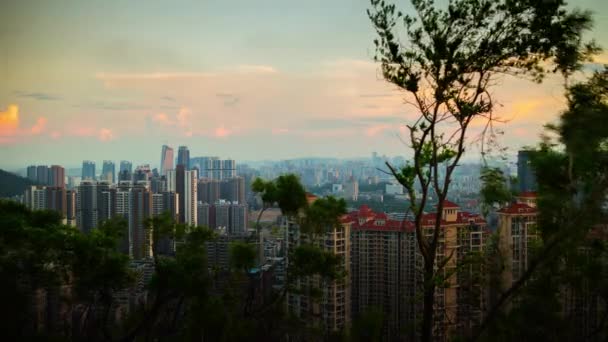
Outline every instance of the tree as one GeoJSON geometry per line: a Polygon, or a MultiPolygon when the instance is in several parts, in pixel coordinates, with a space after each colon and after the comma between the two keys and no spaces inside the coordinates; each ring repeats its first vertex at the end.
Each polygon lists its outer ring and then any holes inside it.
{"type": "Polygon", "coordinates": [[[585,44],[580,36],[591,27],[590,13],[566,9],[563,1],[453,0],[444,8],[436,7],[433,0],[411,0],[416,16],[406,15],[396,9],[395,5],[383,0],[372,0],[368,14],[378,35],[376,42],[376,61],[380,62],[384,79],[406,92],[419,115],[418,119],[408,125],[410,143],[414,153],[412,162],[401,168],[396,168],[387,163],[390,172],[408,191],[411,209],[414,214],[418,246],[424,260],[423,291],[423,312],[420,333],[422,341],[432,341],[433,333],[436,279],[446,261],[436,259],[441,220],[436,219],[432,237],[425,239],[421,227],[421,219],[430,194],[434,193],[437,198],[437,214],[441,213],[448,193],[452,175],[464,152],[471,122],[485,119],[486,131],[491,130],[496,119],[493,114],[494,103],[490,92],[497,78],[504,74],[529,76],[539,82],[547,72],[558,71],[568,76],[581,65],[581,61],[597,50],[594,44],[585,44]],[[420,187],[421,197],[416,196],[415,183],[420,187]],[[400,30],[399,24],[403,24],[404,29],[400,30]]]}
{"type": "MultiPolygon", "coordinates": [[[[608,72],[606,69],[595,73],[589,80],[568,87],[568,108],[562,113],[558,124],[548,125],[549,132],[557,133],[557,140],[547,135],[536,150],[532,162],[538,181],[538,226],[542,239],[542,244],[531,257],[526,270],[520,278],[498,298],[497,302],[491,307],[476,337],[483,333],[485,329],[505,331],[523,321],[530,318],[526,314],[532,311],[527,306],[517,305],[513,312],[506,315],[500,309],[515,298],[520,298],[519,303],[535,303],[535,320],[542,316],[551,324],[544,329],[559,332],[556,336],[571,337],[564,328],[567,323],[554,315],[556,310],[538,311],[539,302],[555,303],[563,288],[580,288],[584,282],[585,291],[601,295],[604,305],[608,305],[608,298],[601,288],[606,283],[608,263],[602,242],[591,238],[608,220],[608,214],[603,207],[608,195],[608,150],[604,144],[608,139],[608,126],[605,122],[608,114],[608,72]],[[497,318],[506,319],[506,324],[497,318]]],[[[587,339],[587,336],[577,336],[578,339],[587,339]]],[[[535,335],[526,335],[533,340],[535,335]]]]}
{"type": "Polygon", "coordinates": [[[499,168],[495,168],[484,166],[481,170],[480,181],[481,179],[482,186],[480,193],[482,201],[482,211],[484,215],[488,214],[490,210],[496,204],[500,205],[510,201],[512,197],[511,191],[507,186],[506,178],[503,173],[499,168]]]}

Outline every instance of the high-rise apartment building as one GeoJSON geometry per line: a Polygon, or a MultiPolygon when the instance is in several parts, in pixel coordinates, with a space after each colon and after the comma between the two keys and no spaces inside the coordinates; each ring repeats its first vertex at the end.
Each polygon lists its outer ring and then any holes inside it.
{"type": "Polygon", "coordinates": [[[209,227],[211,228],[210,213],[210,207],[211,207],[208,203],[204,203],[199,201],[197,210],[198,220],[197,224],[200,226],[204,226],[209,227]]]}
{"type": "Polygon", "coordinates": [[[129,161],[122,160],[120,163],[119,171],[121,172],[124,171],[128,171],[126,172],[131,173],[133,172],[132,167],[132,163],[129,161]]]}
{"type": "Polygon", "coordinates": [[[118,176],[118,181],[131,181],[132,179],[132,174],[133,172],[132,167],[132,163],[128,161],[122,161],[120,162],[120,166],[118,176]]]}
{"type": "Polygon", "coordinates": [[[37,167],[34,165],[32,165],[27,167],[27,178],[34,183],[37,183],[37,167]]]}
{"type": "Polygon", "coordinates": [[[243,177],[232,177],[230,178],[222,179],[220,185],[220,199],[226,200],[232,202],[245,203],[245,181],[243,177]]]}
{"type": "Polygon", "coordinates": [[[221,163],[221,179],[226,179],[236,177],[236,164],[235,160],[228,159],[226,160],[222,160],[221,163]]]}
{"type": "Polygon", "coordinates": [[[527,268],[531,245],[540,238],[537,232],[536,226],[538,213],[533,201],[535,197],[533,193],[528,192],[522,194],[518,197],[518,201],[497,211],[498,215],[498,227],[499,249],[503,260],[502,285],[503,289],[507,289],[520,278],[527,268]]]}
{"type": "Polygon", "coordinates": [[[235,203],[230,204],[229,211],[229,219],[227,233],[233,235],[241,235],[247,233],[248,215],[248,209],[247,205],[240,203],[235,203]]]}
{"type": "Polygon", "coordinates": [[[201,178],[198,183],[198,200],[204,203],[213,204],[218,201],[221,197],[221,184],[219,180],[210,179],[206,178],[201,178]]]}
{"type": "Polygon", "coordinates": [[[82,181],[89,180],[95,180],[96,178],[96,171],[95,162],[91,161],[83,161],[82,166],[82,181]]]}
{"type": "Polygon", "coordinates": [[[351,266],[352,318],[356,319],[373,310],[380,310],[384,313],[383,340],[393,340],[399,337],[406,340],[414,340],[418,306],[416,295],[421,280],[419,271],[422,260],[417,250],[417,243],[415,229],[413,223],[408,221],[390,219],[385,213],[376,213],[364,204],[358,211],[350,213],[341,221],[351,223],[351,266]]]}
{"type": "Polygon", "coordinates": [[[166,175],[168,171],[174,169],[173,165],[174,159],[174,152],[172,148],[166,145],[163,145],[162,148],[161,154],[160,175],[166,175]]]}
{"type": "Polygon", "coordinates": [[[67,223],[67,202],[66,191],[65,187],[46,187],[46,209],[55,211],[59,213],[62,217],[64,223],[67,223]]]}
{"type": "Polygon", "coordinates": [[[105,160],[103,161],[101,178],[104,182],[105,181],[109,182],[113,184],[116,182],[116,171],[115,164],[113,161],[105,160]]]}
{"type": "Polygon", "coordinates": [[[177,164],[175,165],[184,165],[185,170],[190,170],[190,154],[189,150],[187,146],[179,146],[178,149],[177,164]]]}
{"type": "MultiPolygon", "coordinates": [[[[326,234],[312,238],[303,234],[295,221],[284,219],[283,223],[286,233],[288,252],[302,243],[306,242],[315,244],[339,257],[340,265],[344,270],[345,274],[340,280],[321,283],[318,278],[311,278],[305,279],[296,284],[296,288],[303,286],[313,286],[321,288],[322,294],[318,299],[298,291],[287,292],[286,298],[288,311],[299,318],[320,323],[328,331],[340,331],[349,325],[351,319],[350,270],[351,257],[350,234],[351,224],[347,221],[339,227],[327,227],[326,234]]],[[[309,202],[313,202],[316,198],[309,195],[309,202]]]]}
{"type": "Polygon", "coordinates": [[[128,214],[130,242],[129,246],[130,254],[136,260],[148,258],[151,256],[151,244],[150,237],[151,232],[146,229],[145,224],[145,220],[151,217],[153,213],[153,206],[152,193],[142,184],[138,184],[133,187],[129,193],[129,216],[128,214]]]}
{"type": "Polygon", "coordinates": [[[97,185],[95,182],[87,180],[88,181],[82,181],[77,188],[77,203],[76,216],[77,226],[83,233],[88,233],[93,229],[97,227],[98,221],[98,213],[97,202],[98,198],[97,193],[97,185]]]}
{"type": "Polygon", "coordinates": [[[537,183],[535,173],[531,163],[531,159],[534,153],[534,151],[523,150],[518,152],[517,168],[517,175],[519,186],[519,192],[529,192],[537,190],[537,183]]]}
{"type": "Polygon", "coordinates": [[[212,160],[211,161],[211,178],[217,180],[218,180],[222,179],[223,171],[223,161],[218,159],[214,159],[212,160]]]}
{"type": "Polygon", "coordinates": [[[64,188],[65,186],[65,170],[62,166],[56,165],[52,165],[49,170],[49,179],[48,184],[51,186],[64,188]]]}
{"type": "Polygon", "coordinates": [[[37,184],[40,185],[48,185],[49,183],[49,168],[45,165],[39,165],[36,172],[37,178],[37,184]]]}
{"type": "Polygon", "coordinates": [[[29,209],[34,210],[45,210],[47,205],[46,196],[46,190],[44,186],[30,186],[25,190],[24,197],[24,203],[29,209]]]}
{"type": "Polygon", "coordinates": [[[76,192],[75,190],[67,190],[66,193],[66,224],[72,226],[76,226],[77,201],[76,192]]]}
{"type": "Polygon", "coordinates": [[[439,216],[436,212],[425,214],[421,219],[422,231],[426,240],[431,240],[434,233],[436,220],[440,218],[439,242],[436,254],[436,262],[445,264],[441,274],[445,279],[446,287],[436,287],[434,337],[438,340],[448,340],[456,336],[469,336],[481,322],[487,305],[488,295],[487,290],[483,285],[483,279],[478,279],[485,274],[481,269],[482,265],[460,268],[456,267],[465,263],[467,257],[473,253],[482,252],[485,248],[489,233],[486,227],[486,221],[479,215],[461,211],[459,205],[446,200],[443,204],[443,209],[439,216]]]}
{"type": "Polygon", "coordinates": [[[175,172],[171,172],[168,174],[167,185],[168,191],[173,191],[178,194],[179,212],[178,216],[180,224],[181,223],[197,226],[197,211],[198,175],[196,170],[187,171],[183,165],[177,165],[175,172]]]}

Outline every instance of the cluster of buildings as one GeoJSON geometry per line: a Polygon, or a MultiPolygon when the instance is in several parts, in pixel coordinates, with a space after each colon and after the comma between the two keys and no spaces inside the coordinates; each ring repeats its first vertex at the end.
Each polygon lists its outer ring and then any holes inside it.
{"type": "Polygon", "coordinates": [[[82,175],[78,182],[67,182],[64,168],[60,166],[31,166],[27,168],[27,176],[36,185],[28,187],[23,197],[24,204],[34,210],[44,209],[58,211],[64,218],[64,222],[74,226],[86,233],[97,227],[105,220],[115,217],[124,217],[128,223],[128,235],[122,245],[124,250],[135,260],[145,259],[150,256],[149,235],[143,223],[145,219],[169,212],[178,222],[194,226],[205,225],[227,234],[245,234],[247,230],[248,209],[245,196],[246,191],[244,178],[236,175],[236,162],[232,160],[221,160],[217,157],[204,157],[190,158],[190,152],[186,146],[179,146],[176,159],[170,146],[163,145],[161,153],[160,172],[146,164],[140,165],[133,169],[132,162],[122,160],[117,174],[114,161],[103,161],[101,173],[97,172],[95,161],[85,160],[82,164],[82,175]]]}

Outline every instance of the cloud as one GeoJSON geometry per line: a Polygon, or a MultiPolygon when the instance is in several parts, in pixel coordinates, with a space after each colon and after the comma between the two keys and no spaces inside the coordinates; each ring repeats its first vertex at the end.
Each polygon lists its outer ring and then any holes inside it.
{"type": "Polygon", "coordinates": [[[289,129],[287,128],[274,128],[271,130],[271,134],[274,135],[283,135],[289,133],[289,129]]]}
{"type": "Polygon", "coordinates": [[[172,97],[168,96],[164,96],[160,98],[162,99],[160,100],[163,100],[171,102],[176,102],[176,99],[172,97]]]}
{"type": "Polygon", "coordinates": [[[54,139],[59,139],[62,135],[62,133],[58,131],[54,131],[50,133],[50,137],[54,139]]]}
{"type": "Polygon", "coordinates": [[[0,112],[0,136],[3,137],[12,136],[16,134],[19,127],[19,109],[17,105],[9,105],[6,110],[0,112]]]}
{"type": "Polygon", "coordinates": [[[165,80],[186,79],[203,78],[212,76],[214,74],[202,72],[164,72],[142,73],[105,73],[101,72],[103,73],[98,73],[94,76],[99,80],[104,81],[113,81],[136,80],[165,80]]]}
{"type": "Polygon", "coordinates": [[[175,125],[175,122],[168,117],[167,114],[163,113],[159,113],[155,115],[154,115],[152,119],[153,121],[158,123],[164,126],[171,126],[175,125]]]}
{"type": "Polygon", "coordinates": [[[240,65],[235,68],[236,72],[251,73],[264,73],[273,74],[278,73],[277,69],[271,66],[265,65],[240,65]]]}
{"type": "Polygon", "coordinates": [[[39,117],[36,122],[34,126],[30,129],[30,132],[35,135],[42,133],[46,128],[47,122],[48,120],[44,117],[39,117]]]}
{"type": "Polygon", "coordinates": [[[138,110],[142,110],[150,107],[139,104],[127,102],[117,102],[99,101],[91,102],[77,105],[73,106],[76,108],[97,109],[102,110],[117,111],[138,110]]]}
{"type": "Polygon", "coordinates": [[[221,69],[213,72],[202,72],[198,71],[182,72],[160,72],[138,73],[125,73],[99,72],[95,74],[95,78],[108,84],[107,82],[120,81],[132,81],[147,80],[158,81],[181,80],[206,79],[227,73],[248,74],[275,74],[279,72],[274,67],[265,65],[238,65],[238,66],[221,69]]]}
{"type": "Polygon", "coordinates": [[[177,124],[181,127],[185,127],[190,126],[192,114],[192,112],[189,108],[185,107],[182,107],[177,114],[176,117],[177,124]]]}
{"type": "Polygon", "coordinates": [[[220,138],[226,137],[232,134],[234,132],[230,130],[225,128],[224,126],[219,126],[221,127],[217,127],[214,132],[214,136],[220,138]]]}
{"type": "Polygon", "coordinates": [[[48,120],[44,117],[38,117],[33,125],[29,128],[21,127],[21,119],[18,105],[12,104],[7,107],[6,111],[0,111],[0,143],[9,143],[22,140],[24,138],[35,135],[39,135],[46,131],[48,120]]]}
{"type": "Polygon", "coordinates": [[[111,130],[107,128],[103,128],[99,130],[98,135],[99,140],[103,142],[106,142],[114,139],[115,137],[112,131],[113,130],[111,130]]]}
{"type": "Polygon", "coordinates": [[[365,132],[366,136],[370,137],[374,137],[387,130],[394,128],[392,125],[385,124],[381,124],[379,125],[374,125],[367,128],[365,132]]]}
{"type": "Polygon", "coordinates": [[[223,101],[224,106],[228,107],[233,106],[240,102],[240,98],[237,96],[233,94],[229,93],[217,93],[216,95],[217,97],[222,99],[223,101]]]}
{"type": "Polygon", "coordinates": [[[47,101],[51,101],[60,100],[61,98],[57,96],[48,93],[38,92],[32,92],[14,91],[14,92],[18,98],[31,98],[37,100],[47,101]]]}

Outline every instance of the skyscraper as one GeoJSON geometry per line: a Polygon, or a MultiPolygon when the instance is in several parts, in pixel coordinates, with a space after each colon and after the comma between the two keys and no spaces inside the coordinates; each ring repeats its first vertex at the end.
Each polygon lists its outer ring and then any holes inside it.
{"type": "Polygon", "coordinates": [[[34,165],[32,165],[27,167],[27,178],[31,181],[35,183],[37,182],[37,167],[34,165]]]}
{"type": "Polygon", "coordinates": [[[82,166],[82,181],[89,180],[95,180],[96,178],[96,171],[95,162],[91,161],[83,161],[82,166]]]}
{"type": "Polygon", "coordinates": [[[45,210],[47,202],[46,199],[46,192],[45,187],[41,186],[30,186],[25,190],[24,197],[24,202],[27,207],[32,210],[45,210]]]}
{"type": "Polygon", "coordinates": [[[233,235],[239,235],[247,233],[247,206],[244,204],[238,203],[232,203],[229,208],[229,223],[227,233],[233,235]]]}
{"type": "Polygon", "coordinates": [[[49,183],[49,168],[45,165],[39,165],[36,172],[37,176],[37,183],[40,185],[48,185],[49,183]]]}
{"type": "Polygon", "coordinates": [[[204,178],[199,180],[198,185],[198,200],[204,203],[213,204],[221,198],[221,181],[212,179],[206,179],[204,178]]]}
{"type": "Polygon", "coordinates": [[[412,223],[388,218],[386,214],[374,212],[364,204],[359,210],[348,214],[347,218],[343,220],[351,223],[351,264],[350,269],[352,289],[352,318],[356,319],[369,310],[375,308],[381,309],[384,314],[383,334],[384,340],[391,340],[391,337],[410,335],[411,340],[414,340],[407,329],[416,323],[416,289],[419,283],[417,276],[418,272],[416,268],[421,259],[417,252],[417,245],[415,229],[412,223]]]}
{"type": "Polygon", "coordinates": [[[199,170],[199,177],[202,178],[209,178],[207,179],[213,178],[213,160],[219,160],[219,157],[193,157],[190,162],[191,168],[197,167],[199,170]]]}
{"type": "Polygon", "coordinates": [[[132,174],[133,172],[132,167],[132,163],[128,161],[121,161],[120,163],[120,167],[118,176],[118,180],[121,181],[128,181],[132,180],[132,174]]]}
{"type": "Polygon", "coordinates": [[[214,179],[218,180],[222,179],[222,161],[218,159],[214,159],[210,161],[211,163],[211,178],[214,179]]]}
{"type": "Polygon", "coordinates": [[[174,157],[174,152],[172,148],[166,145],[162,145],[161,157],[160,172],[161,176],[167,174],[167,171],[174,169],[173,165],[174,157]]]}
{"type": "Polygon", "coordinates": [[[120,163],[120,167],[119,171],[128,171],[128,173],[132,173],[132,163],[129,161],[122,160],[120,163]]]}
{"type": "MultiPolygon", "coordinates": [[[[170,173],[168,179],[168,184],[175,184],[175,191],[178,195],[179,211],[178,217],[180,223],[184,223],[197,226],[197,197],[198,189],[197,185],[198,177],[196,170],[190,171],[185,170],[184,166],[180,164],[176,168],[175,173],[170,173]],[[175,177],[175,182],[171,179],[175,177]]],[[[173,185],[167,187],[169,191],[173,191],[173,185]]]]}
{"type": "Polygon", "coordinates": [[[187,146],[179,146],[178,151],[177,161],[177,165],[184,165],[185,169],[186,170],[190,170],[190,154],[187,146]]]}
{"type": "Polygon", "coordinates": [[[67,225],[74,226],[76,226],[76,218],[77,206],[76,191],[72,190],[67,190],[66,193],[66,217],[67,225]]]}
{"type": "MultiPolygon", "coordinates": [[[[52,210],[58,212],[61,216],[64,221],[67,215],[67,204],[66,191],[65,187],[46,187],[46,210],[52,210]]],[[[65,220],[63,223],[67,223],[65,220]]]]}
{"type": "Polygon", "coordinates": [[[221,179],[226,179],[234,177],[236,177],[236,164],[235,160],[228,159],[226,160],[222,160],[221,163],[221,179]]]}
{"type": "Polygon", "coordinates": [[[237,202],[240,204],[245,203],[245,181],[243,177],[231,177],[231,178],[222,179],[220,187],[220,198],[232,202],[237,202]]]}
{"type": "Polygon", "coordinates": [[[143,259],[151,256],[151,249],[150,232],[146,229],[144,221],[148,218],[152,216],[153,211],[153,207],[152,193],[142,184],[138,184],[133,187],[129,193],[129,213],[128,218],[129,224],[130,246],[130,255],[135,259],[143,259]]]}
{"type": "Polygon", "coordinates": [[[48,182],[50,186],[64,188],[65,186],[65,170],[62,166],[56,165],[52,165],[49,170],[50,177],[48,182]]]}
{"type": "Polygon", "coordinates": [[[102,170],[102,174],[101,176],[102,180],[109,182],[113,184],[116,182],[116,176],[115,164],[113,161],[105,160],[103,162],[102,170]]]}
{"type": "Polygon", "coordinates": [[[88,233],[93,229],[97,227],[98,219],[97,214],[97,194],[96,190],[97,186],[94,182],[89,180],[85,181],[82,181],[78,187],[77,194],[76,216],[77,226],[83,233],[88,233]]]}

